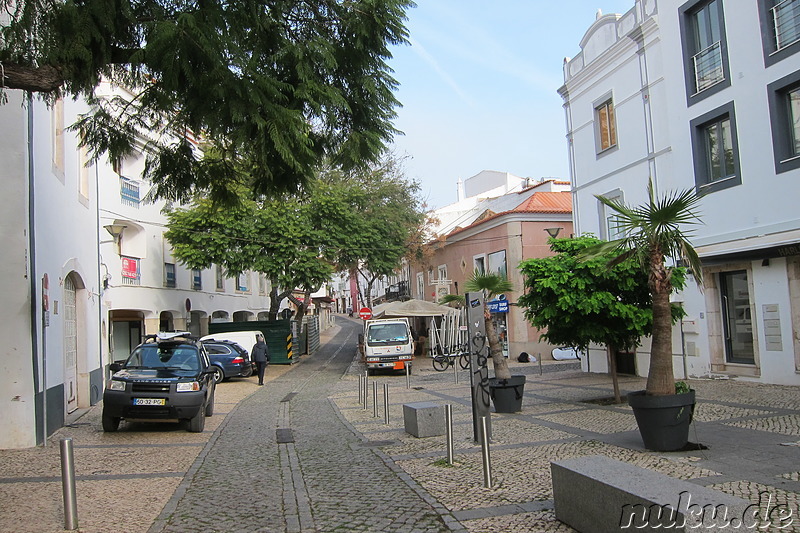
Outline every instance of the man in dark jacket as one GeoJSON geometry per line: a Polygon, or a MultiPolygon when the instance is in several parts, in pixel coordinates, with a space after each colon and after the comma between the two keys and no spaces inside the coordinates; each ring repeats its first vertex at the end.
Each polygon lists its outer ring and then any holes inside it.
{"type": "Polygon", "coordinates": [[[263,385],[264,373],[269,360],[269,352],[268,347],[262,335],[256,335],[257,342],[253,347],[251,351],[251,356],[257,367],[258,377],[258,385],[263,385]]]}

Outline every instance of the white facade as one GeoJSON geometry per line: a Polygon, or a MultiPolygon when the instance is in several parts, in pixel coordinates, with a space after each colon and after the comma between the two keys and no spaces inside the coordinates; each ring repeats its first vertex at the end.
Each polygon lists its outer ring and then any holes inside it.
{"type": "MultiPolygon", "coordinates": [[[[693,188],[706,194],[699,208],[703,224],[695,227],[693,241],[704,266],[704,292],[699,292],[693,282],[675,299],[683,301],[689,315],[674,329],[675,375],[736,377],[778,384],[800,384],[800,217],[795,206],[800,193],[800,157],[788,152],[792,135],[789,98],[800,78],[800,42],[794,40],[800,28],[790,26],[796,19],[777,11],[783,38],[779,48],[775,35],[773,1],[687,0],[637,0],[626,14],[600,16],[587,31],[577,57],[565,60],[562,93],[566,115],[576,233],[593,233],[603,238],[614,237],[614,224],[594,195],[619,198],[630,206],[644,202],[647,180],[651,176],[658,193],[693,188]],[[609,121],[608,102],[613,106],[613,118],[609,121]]],[[[605,354],[594,350],[588,364],[592,371],[606,371],[605,354]]],[[[648,344],[637,352],[636,372],[647,375],[648,344]]],[[[777,9],[800,10],[800,1],[790,0],[777,9]]]]}
{"type": "Polygon", "coordinates": [[[0,157],[5,206],[1,213],[3,258],[2,265],[3,318],[0,322],[4,348],[0,357],[0,389],[4,392],[0,405],[4,430],[0,433],[0,448],[30,447],[42,442],[43,437],[64,424],[70,413],[100,401],[103,387],[100,318],[101,308],[98,269],[97,192],[95,167],[86,165],[85,153],[78,149],[76,134],[65,130],[85,108],[80,102],[59,101],[50,108],[35,100],[31,107],[23,103],[23,92],[10,91],[8,104],[0,106],[0,157]],[[43,287],[47,277],[47,311],[44,310],[43,287]]]}

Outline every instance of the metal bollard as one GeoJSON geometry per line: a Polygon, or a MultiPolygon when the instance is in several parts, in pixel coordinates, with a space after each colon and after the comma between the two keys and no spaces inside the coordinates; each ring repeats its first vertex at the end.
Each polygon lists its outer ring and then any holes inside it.
{"type": "Polygon", "coordinates": [[[67,530],[76,530],[78,526],[76,492],[72,438],[65,438],[60,440],[61,465],[62,481],[62,488],[64,508],[64,528],[67,530]]]}
{"type": "Polygon", "coordinates": [[[373,417],[377,418],[378,416],[378,402],[377,383],[373,381],[372,385],[373,393],[373,417]]]}
{"type": "Polygon", "coordinates": [[[406,377],[406,388],[408,389],[412,388],[410,386],[410,369],[409,364],[407,361],[404,365],[406,377]]]}
{"type": "Polygon", "coordinates": [[[366,410],[368,409],[369,384],[368,375],[368,371],[365,371],[364,376],[363,374],[364,384],[364,392],[363,405],[363,409],[366,410]]]}
{"type": "Polygon", "coordinates": [[[386,425],[389,425],[389,387],[388,383],[383,383],[384,403],[384,421],[386,425]]]}
{"type": "Polygon", "coordinates": [[[458,363],[457,358],[453,358],[454,378],[454,383],[457,384],[459,383],[458,367],[458,363]]]}
{"type": "Polygon", "coordinates": [[[542,355],[540,352],[538,355],[538,362],[540,377],[543,373],[542,366],[542,355]]]}
{"type": "Polygon", "coordinates": [[[358,401],[359,405],[363,405],[363,377],[360,373],[358,376],[358,401]]]}
{"type": "Polygon", "coordinates": [[[481,419],[481,442],[484,478],[484,487],[491,489],[492,487],[492,483],[491,466],[489,449],[487,425],[487,419],[484,415],[481,419]]]}
{"type": "Polygon", "coordinates": [[[454,461],[453,427],[452,408],[452,404],[446,404],[445,407],[446,432],[447,440],[447,460],[449,465],[453,465],[454,461]]]}

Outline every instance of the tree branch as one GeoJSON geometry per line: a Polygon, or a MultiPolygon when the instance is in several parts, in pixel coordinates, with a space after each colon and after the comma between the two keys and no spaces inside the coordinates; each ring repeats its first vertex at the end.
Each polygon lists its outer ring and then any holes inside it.
{"type": "Polygon", "coordinates": [[[0,87],[8,89],[16,89],[44,93],[50,93],[59,90],[63,85],[65,80],[60,71],[57,67],[49,66],[34,67],[24,66],[13,63],[2,63],[2,71],[5,77],[0,82],[0,87]]]}

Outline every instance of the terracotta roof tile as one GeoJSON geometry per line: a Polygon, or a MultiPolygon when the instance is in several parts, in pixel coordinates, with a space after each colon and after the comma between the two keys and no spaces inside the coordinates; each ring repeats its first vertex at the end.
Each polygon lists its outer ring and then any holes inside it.
{"type": "Polygon", "coordinates": [[[529,198],[514,209],[515,212],[557,213],[572,213],[572,197],[570,193],[566,192],[536,192],[529,198]]]}

